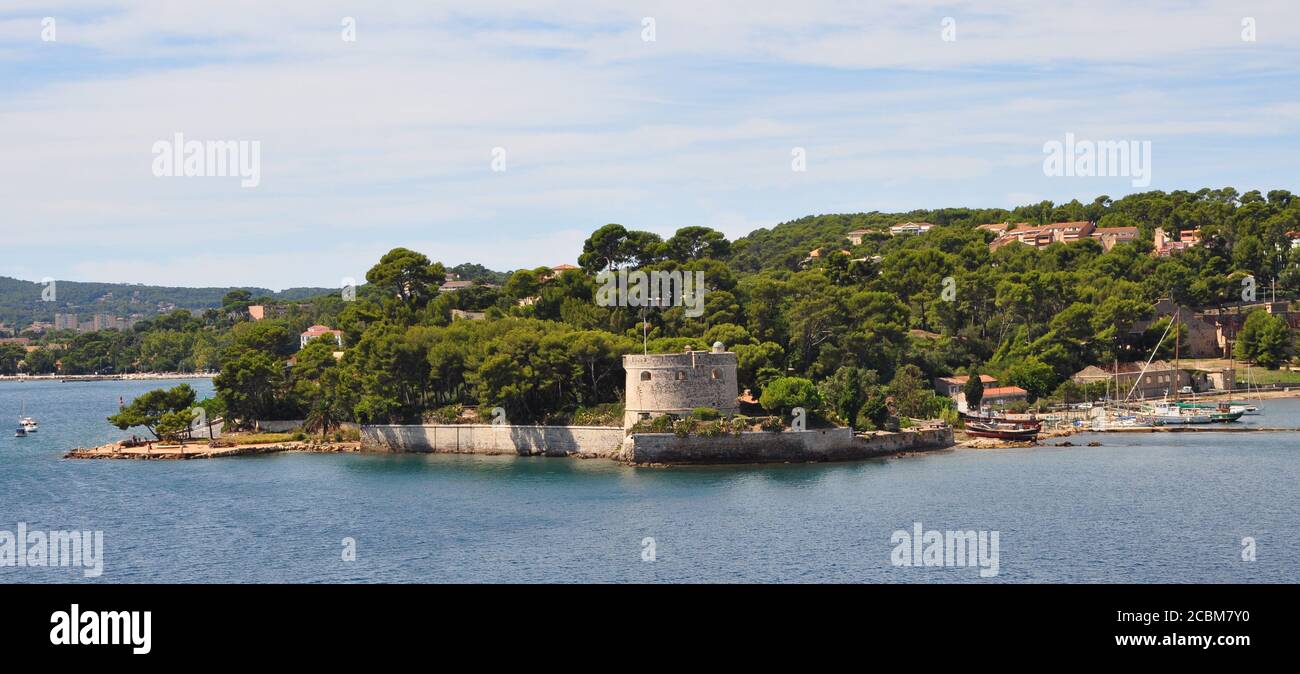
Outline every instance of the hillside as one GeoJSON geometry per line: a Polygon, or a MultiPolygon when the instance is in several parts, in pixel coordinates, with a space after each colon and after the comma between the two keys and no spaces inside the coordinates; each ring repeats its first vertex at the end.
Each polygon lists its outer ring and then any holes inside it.
{"type": "MultiPolygon", "coordinates": [[[[137,314],[148,317],[173,308],[200,309],[219,307],[223,296],[236,287],[185,288],[136,284],[57,281],[54,301],[42,301],[44,284],[0,276],[0,321],[9,326],[21,328],[35,321],[53,321],[55,313],[75,313],[85,321],[95,314],[101,313],[124,317],[137,314]]],[[[280,301],[294,301],[336,291],[328,288],[293,288],[278,292],[266,289],[245,287],[256,298],[266,297],[280,301]]]]}

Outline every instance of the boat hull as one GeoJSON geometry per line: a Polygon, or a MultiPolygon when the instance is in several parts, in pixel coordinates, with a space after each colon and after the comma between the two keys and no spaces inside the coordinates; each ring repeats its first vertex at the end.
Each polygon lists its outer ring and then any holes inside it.
{"type": "Polygon", "coordinates": [[[1015,441],[1032,441],[1037,439],[1039,429],[1032,427],[1008,428],[1003,426],[976,422],[966,424],[965,432],[969,435],[974,437],[1015,441]]]}

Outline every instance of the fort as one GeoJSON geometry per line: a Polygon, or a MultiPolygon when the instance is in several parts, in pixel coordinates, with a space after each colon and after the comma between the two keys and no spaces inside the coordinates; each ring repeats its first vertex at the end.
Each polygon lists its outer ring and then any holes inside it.
{"type": "Polygon", "coordinates": [[[737,355],[727,351],[721,342],[716,342],[710,351],[689,351],[673,354],[623,355],[623,364],[626,374],[624,428],[629,429],[639,421],[663,415],[688,416],[695,408],[714,408],[726,417],[738,413],[737,355]]]}
{"type": "Polygon", "coordinates": [[[746,430],[711,436],[631,432],[638,422],[664,416],[687,418],[697,408],[709,408],[728,418],[738,413],[737,355],[717,341],[709,351],[689,350],[680,353],[623,355],[626,382],[623,427],[486,425],[482,424],[369,425],[361,427],[363,448],[373,451],[437,453],[508,454],[527,456],[565,456],[581,458],[602,458],[643,465],[720,464],[843,461],[889,456],[901,453],[945,448],[953,445],[953,430],[945,425],[893,432],[857,434],[850,428],[767,431],[746,430]]]}

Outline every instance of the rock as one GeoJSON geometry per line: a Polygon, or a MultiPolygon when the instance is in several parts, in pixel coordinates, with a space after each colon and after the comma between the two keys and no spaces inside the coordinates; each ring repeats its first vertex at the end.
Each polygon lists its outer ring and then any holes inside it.
{"type": "Polygon", "coordinates": [[[1103,444],[1098,441],[1091,441],[1087,443],[1088,448],[1089,447],[1098,447],[1103,446],[1101,445],[1103,444]]]}

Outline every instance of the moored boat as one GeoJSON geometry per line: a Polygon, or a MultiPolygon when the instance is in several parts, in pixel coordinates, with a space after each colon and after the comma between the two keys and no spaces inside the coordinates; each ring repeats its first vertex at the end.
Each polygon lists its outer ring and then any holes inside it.
{"type": "Polygon", "coordinates": [[[1141,421],[1155,425],[1175,425],[1208,424],[1214,421],[1213,417],[1207,410],[1196,408],[1184,408],[1174,404],[1161,404],[1149,408],[1145,413],[1138,416],[1141,421]]]}
{"type": "Polygon", "coordinates": [[[1236,416],[1232,420],[1239,418],[1243,415],[1259,415],[1259,409],[1257,406],[1248,404],[1224,403],[1177,403],[1178,407],[1185,409],[1213,410],[1220,413],[1236,413],[1236,416]]]}
{"type": "Polygon", "coordinates": [[[1011,419],[1005,416],[986,415],[988,416],[973,415],[968,413],[961,413],[960,416],[963,421],[968,423],[973,422],[977,423],[996,424],[1011,424],[1023,427],[1028,427],[1037,430],[1041,429],[1041,420],[1036,418],[1024,419],[1011,419]]]}
{"type": "Polygon", "coordinates": [[[18,423],[26,433],[32,433],[38,431],[39,427],[37,421],[32,417],[26,415],[25,404],[25,399],[22,403],[21,415],[18,423]]]}
{"type": "Polygon", "coordinates": [[[1022,426],[1012,423],[997,423],[970,421],[965,424],[965,432],[969,435],[976,437],[1018,441],[1032,441],[1037,439],[1039,428],[1032,426],[1022,426]]]}

